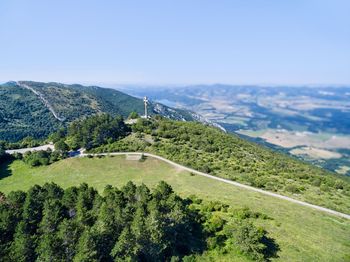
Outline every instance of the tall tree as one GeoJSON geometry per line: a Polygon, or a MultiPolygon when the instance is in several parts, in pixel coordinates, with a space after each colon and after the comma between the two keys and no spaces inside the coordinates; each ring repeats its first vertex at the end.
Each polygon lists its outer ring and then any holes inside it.
{"type": "Polygon", "coordinates": [[[114,246],[113,250],[111,252],[111,256],[113,257],[114,261],[137,261],[137,256],[135,248],[135,238],[129,226],[125,226],[122,232],[114,246]]]}
{"type": "Polygon", "coordinates": [[[40,236],[37,249],[38,259],[41,261],[59,261],[60,259],[61,246],[58,240],[57,235],[57,230],[60,223],[63,219],[65,215],[64,209],[59,199],[47,199],[44,204],[43,213],[43,217],[39,229],[40,236]]]}
{"type": "Polygon", "coordinates": [[[82,184],[79,188],[78,192],[76,208],[77,214],[77,218],[83,225],[92,226],[95,221],[95,213],[94,215],[93,210],[95,199],[97,195],[97,191],[86,184],[82,184]]]}
{"type": "Polygon", "coordinates": [[[78,262],[89,262],[100,261],[100,255],[98,251],[98,236],[97,232],[93,229],[91,228],[87,228],[83,233],[80,238],[78,243],[77,248],[76,254],[73,260],[73,261],[78,262]]]}
{"type": "Polygon", "coordinates": [[[45,191],[40,186],[36,185],[29,189],[29,190],[27,194],[23,209],[23,217],[26,222],[28,225],[28,229],[30,234],[35,235],[39,224],[42,218],[42,212],[44,201],[45,195],[45,191]]]}
{"type": "Polygon", "coordinates": [[[74,219],[64,219],[60,225],[59,226],[57,236],[57,240],[60,244],[60,248],[61,258],[64,261],[72,261],[76,253],[77,248],[77,244],[82,231],[82,228],[80,224],[74,219]]]}
{"type": "Polygon", "coordinates": [[[36,257],[35,250],[35,242],[33,235],[31,235],[28,231],[28,225],[25,221],[21,221],[17,226],[15,235],[14,236],[14,240],[11,245],[10,250],[10,261],[26,262],[30,262],[35,261],[36,257]]]}

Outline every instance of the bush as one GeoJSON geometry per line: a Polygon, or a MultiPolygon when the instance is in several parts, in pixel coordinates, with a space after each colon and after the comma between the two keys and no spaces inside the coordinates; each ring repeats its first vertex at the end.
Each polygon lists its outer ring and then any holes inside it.
{"type": "Polygon", "coordinates": [[[330,192],[330,190],[329,186],[325,184],[321,184],[320,189],[321,191],[326,192],[330,192]]]}
{"type": "Polygon", "coordinates": [[[290,184],[286,186],[285,189],[287,191],[293,193],[300,193],[300,190],[297,186],[293,184],[290,184]]]}
{"type": "Polygon", "coordinates": [[[312,185],[318,187],[321,185],[321,179],[319,178],[314,178],[312,181],[312,185]]]}
{"type": "Polygon", "coordinates": [[[15,152],[16,153],[12,154],[12,157],[17,160],[22,160],[23,158],[23,154],[19,153],[20,152],[15,152]]]}
{"type": "Polygon", "coordinates": [[[52,152],[51,150],[45,151],[41,150],[43,151],[36,151],[30,152],[30,151],[23,154],[23,161],[28,164],[34,167],[44,165],[48,165],[55,162],[65,158],[68,156],[66,154],[54,151],[52,152]]]}
{"type": "Polygon", "coordinates": [[[57,141],[54,145],[55,150],[61,153],[67,153],[69,151],[69,147],[62,138],[61,140],[57,141]]]}
{"type": "Polygon", "coordinates": [[[230,224],[226,225],[225,230],[226,234],[228,237],[228,241],[229,245],[237,246],[239,250],[248,255],[257,261],[264,261],[264,254],[266,253],[267,247],[264,242],[264,238],[265,232],[263,229],[255,227],[252,223],[246,220],[242,220],[237,224],[230,224]]]}
{"type": "Polygon", "coordinates": [[[340,180],[336,180],[334,187],[337,189],[343,189],[345,185],[344,186],[344,182],[340,180]]]}
{"type": "Polygon", "coordinates": [[[134,111],[130,113],[128,117],[130,119],[135,119],[139,118],[139,114],[136,112],[134,111]]]}

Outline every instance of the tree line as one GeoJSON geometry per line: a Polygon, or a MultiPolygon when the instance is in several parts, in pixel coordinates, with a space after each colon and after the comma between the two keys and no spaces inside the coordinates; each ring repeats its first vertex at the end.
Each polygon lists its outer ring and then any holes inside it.
{"type": "Polygon", "coordinates": [[[19,159],[32,166],[48,165],[52,163],[63,159],[67,157],[70,150],[75,150],[81,148],[89,149],[100,146],[107,143],[112,143],[128,135],[131,131],[130,127],[126,125],[122,117],[120,116],[113,117],[107,114],[101,114],[74,121],[66,128],[62,128],[49,135],[49,137],[45,140],[38,140],[28,137],[16,143],[11,143],[3,141],[0,141],[0,162],[1,160],[1,155],[6,153],[1,151],[9,148],[13,149],[29,147],[34,147],[44,143],[53,142],[54,144],[55,151],[48,150],[44,151],[27,152],[23,154],[17,153],[7,157],[6,159],[19,159]]]}
{"type": "Polygon", "coordinates": [[[167,183],[161,181],[152,191],[144,184],[137,186],[130,182],[120,189],[112,186],[106,186],[102,195],[86,184],[64,189],[53,183],[31,187],[27,192],[15,191],[5,195],[0,192],[0,261],[196,261],[203,252],[227,253],[233,250],[255,260],[262,261],[276,255],[279,246],[272,240],[268,238],[266,231],[254,225],[255,218],[268,219],[262,214],[253,212],[247,209],[235,210],[218,202],[205,202],[195,197],[184,199],[177,195],[167,183]]]}

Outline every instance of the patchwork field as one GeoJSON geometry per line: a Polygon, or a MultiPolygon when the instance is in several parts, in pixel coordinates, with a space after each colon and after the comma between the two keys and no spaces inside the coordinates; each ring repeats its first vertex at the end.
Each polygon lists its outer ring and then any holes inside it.
{"type": "Polygon", "coordinates": [[[301,148],[296,148],[290,151],[291,154],[296,155],[304,156],[309,157],[312,159],[329,159],[340,158],[343,156],[339,153],[335,152],[317,148],[311,147],[299,147],[301,148]]]}
{"type": "MultiPolygon", "coordinates": [[[[130,180],[138,184],[143,183],[152,187],[161,180],[171,184],[175,191],[184,197],[194,194],[204,199],[221,201],[230,205],[234,208],[245,207],[267,214],[271,219],[258,221],[265,228],[276,241],[280,248],[279,257],[273,260],[280,261],[350,261],[350,221],[325,214],[321,212],[282,200],[277,199],[254,192],[248,191],[200,176],[190,174],[180,169],[176,169],[161,161],[149,158],[144,162],[125,160],[124,156],[117,157],[68,159],[44,167],[32,168],[18,160],[0,167],[0,191],[7,193],[13,190],[25,190],[35,184],[41,184],[52,181],[66,188],[67,187],[85,182],[95,187],[101,192],[107,183],[120,187],[130,180]]],[[[210,260],[206,255],[202,260],[210,260]]],[[[231,261],[228,256],[226,261],[231,261]]]]}
{"type": "Polygon", "coordinates": [[[290,131],[283,129],[263,129],[254,131],[241,129],[235,132],[256,139],[262,139],[269,144],[276,145],[281,148],[286,149],[285,151],[304,160],[308,161],[322,167],[324,167],[343,175],[350,175],[350,157],[349,153],[350,149],[350,135],[339,135],[331,133],[316,133],[305,131],[290,131]]]}
{"type": "Polygon", "coordinates": [[[333,150],[343,148],[350,148],[350,135],[338,135],[330,133],[315,133],[304,131],[290,131],[283,129],[267,129],[265,130],[254,131],[248,130],[239,130],[238,133],[239,133],[253,137],[259,137],[265,140],[270,143],[286,148],[290,148],[298,146],[308,146],[318,148],[333,150]]]}

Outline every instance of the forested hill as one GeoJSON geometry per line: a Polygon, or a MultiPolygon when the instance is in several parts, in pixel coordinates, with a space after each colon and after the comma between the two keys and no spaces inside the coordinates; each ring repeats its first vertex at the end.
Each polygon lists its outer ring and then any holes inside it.
{"type": "MultiPolygon", "coordinates": [[[[274,192],[307,202],[326,207],[346,213],[350,213],[350,183],[348,178],[326,171],[280,153],[275,152],[260,145],[245,140],[235,135],[225,133],[218,129],[204,125],[200,123],[174,121],[166,119],[158,119],[154,118],[149,120],[140,119],[132,127],[133,134],[114,142],[110,142],[91,150],[91,152],[114,152],[121,151],[128,152],[132,151],[147,152],[162,156],[175,162],[212,175],[243,183],[269,191],[274,192]]],[[[74,136],[66,140],[75,146],[76,137],[81,137],[81,127],[69,132],[74,136]],[[77,134],[73,131],[78,130],[77,134]]],[[[78,146],[87,148],[89,143],[78,146]]]]}
{"type": "MultiPolygon", "coordinates": [[[[75,119],[95,114],[104,113],[126,117],[133,111],[143,115],[144,108],[142,100],[128,95],[113,89],[102,88],[95,86],[69,85],[58,83],[46,83],[27,81],[21,81],[17,82],[10,82],[0,85],[0,140],[16,141],[28,136],[39,138],[45,137],[58,128],[66,125],[75,119]]],[[[159,114],[168,118],[179,120],[194,120],[194,115],[189,112],[170,108],[158,103],[152,103],[148,106],[150,115],[159,114]]]]}

